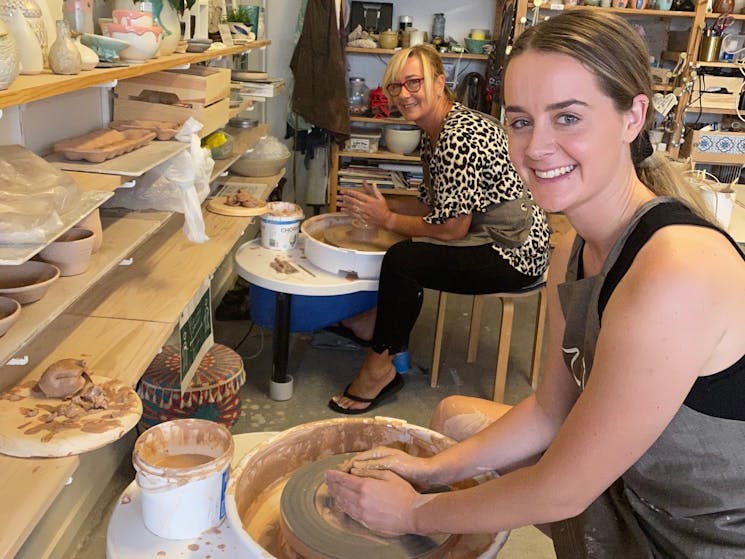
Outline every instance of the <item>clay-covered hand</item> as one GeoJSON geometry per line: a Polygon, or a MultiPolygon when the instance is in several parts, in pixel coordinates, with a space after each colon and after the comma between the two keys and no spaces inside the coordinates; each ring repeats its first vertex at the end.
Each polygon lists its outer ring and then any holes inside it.
{"type": "Polygon", "coordinates": [[[328,470],[325,477],[329,492],[337,507],[372,531],[388,536],[412,533],[418,533],[414,520],[414,511],[424,501],[434,497],[434,495],[420,495],[405,480],[388,470],[362,470],[355,475],[336,470],[328,470]]]}
{"type": "Polygon", "coordinates": [[[424,489],[434,484],[432,465],[430,459],[413,456],[399,449],[381,446],[362,452],[349,459],[347,471],[356,475],[363,475],[364,470],[390,470],[419,487],[424,489]]]}
{"type": "Polygon", "coordinates": [[[343,212],[363,221],[368,226],[372,225],[387,229],[387,223],[392,213],[388,207],[386,200],[375,184],[363,183],[363,189],[342,189],[339,204],[343,212]]]}

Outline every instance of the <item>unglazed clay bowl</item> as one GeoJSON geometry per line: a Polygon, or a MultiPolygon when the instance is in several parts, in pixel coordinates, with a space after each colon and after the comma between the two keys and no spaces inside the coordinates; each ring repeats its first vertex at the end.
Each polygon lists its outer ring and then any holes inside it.
{"type": "Polygon", "coordinates": [[[22,304],[29,304],[42,298],[52,283],[57,280],[60,275],[60,270],[54,265],[45,262],[29,261],[19,265],[0,265],[0,295],[12,298],[22,304]]]}
{"type": "Polygon", "coordinates": [[[125,41],[130,45],[118,54],[122,60],[136,63],[143,62],[152,58],[156,55],[160,46],[160,40],[163,29],[155,26],[128,26],[116,23],[103,23],[101,25],[103,34],[108,37],[125,41]]]}
{"type": "Polygon", "coordinates": [[[93,231],[81,228],[72,228],[59,237],[38,253],[43,260],[52,264],[59,268],[61,276],[70,276],[82,274],[88,269],[95,240],[93,231]]]}
{"type": "Polygon", "coordinates": [[[19,318],[21,306],[19,302],[9,297],[0,296],[0,336],[3,336],[19,318]]]}

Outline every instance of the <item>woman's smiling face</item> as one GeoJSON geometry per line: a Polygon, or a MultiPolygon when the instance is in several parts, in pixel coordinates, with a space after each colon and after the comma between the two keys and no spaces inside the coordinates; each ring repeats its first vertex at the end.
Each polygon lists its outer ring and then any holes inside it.
{"type": "MultiPolygon", "coordinates": [[[[434,106],[434,101],[439,88],[444,89],[444,76],[435,79],[432,98],[427,99],[425,83],[420,82],[418,91],[412,93],[405,87],[401,87],[400,93],[393,98],[397,106],[403,117],[407,120],[415,122],[420,119],[429,115],[434,106]]],[[[422,79],[424,75],[422,63],[420,59],[415,56],[411,56],[406,60],[396,81],[402,84],[408,80],[422,79]]]]}
{"type": "Polygon", "coordinates": [[[580,204],[602,189],[619,187],[619,182],[628,179],[632,170],[629,145],[639,132],[634,111],[619,112],[610,97],[601,90],[594,75],[579,62],[567,55],[529,50],[511,60],[507,69],[504,94],[510,158],[537,201],[547,211],[562,211],[580,204]]]}

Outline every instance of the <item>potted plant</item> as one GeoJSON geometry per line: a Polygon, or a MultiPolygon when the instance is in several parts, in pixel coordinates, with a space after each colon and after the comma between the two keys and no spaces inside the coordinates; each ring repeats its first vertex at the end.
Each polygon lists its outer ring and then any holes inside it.
{"type": "Polygon", "coordinates": [[[225,16],[232,34],[235,36],[251,41],[256,38],[256,20],[255,13],[258,7],[240,5],[237,9],[231,7],[227,8],[225,16]]]}

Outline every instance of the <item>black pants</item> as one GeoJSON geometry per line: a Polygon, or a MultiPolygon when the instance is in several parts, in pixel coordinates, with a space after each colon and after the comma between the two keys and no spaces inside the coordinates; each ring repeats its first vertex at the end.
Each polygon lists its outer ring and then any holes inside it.
{"type": "Polygon", "coordinates": [[[386,350],[392,355],[408,348],[409,337],[422,307],[424,288],[462,294],[483,294],[520,289],[538,280],[540,276],[528,276],[516,270],[489,245],[462,247],[436,244],[407,240],[396,244],[387,251],[381,266],[377,307],[377,316],[371,348],[379,354],[386,350]]]}

